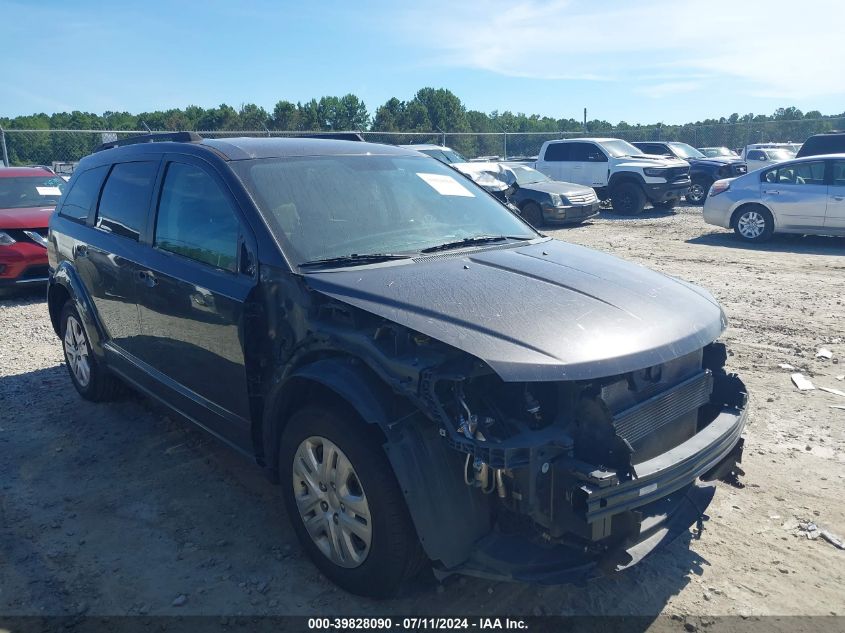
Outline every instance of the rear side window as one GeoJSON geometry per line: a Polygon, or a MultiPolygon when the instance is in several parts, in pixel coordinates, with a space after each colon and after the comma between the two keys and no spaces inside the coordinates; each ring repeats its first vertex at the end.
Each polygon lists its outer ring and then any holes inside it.
{"type": "Polygon", "coordinates": [[[144,161],[142,162],[120,163],[115,165],[110,173],[103,189],[98,210],[96,227],[131,239],[138,240],[141,228],[146,222],[153,186],[159,162],[144,161]]]}
{"type": "Polygon", "coordinates": [[[749,150],[747,157],[747,160],[756,160],[754,161],[766,160],[766,155],[762,151],[758,150],[749,150]]]}
{"type": "Polygon", "coordinates": [[[109,166],[101,166],[84,172],[78,175],[72,187],[66,196],[60,211],[60,215],[84,222],[87,218],[90,210],[94,207],[105,175],[109,166]]]}
{"type": "Polygon", "coordinates": [[[237,250],[240,227],[236,214],[229,197],[209,174],[192,164],[169,163],[162,188],[156,223],[155,247],[234,273],[237,269],[237,250]]]}
{"type": "Polygon", "coordinates": [[[569,148],[571,144],[565,143],[552,143],[547,146],[544,158],[545,161],[552,161],[556,162],[568,160],[569,148]]]}

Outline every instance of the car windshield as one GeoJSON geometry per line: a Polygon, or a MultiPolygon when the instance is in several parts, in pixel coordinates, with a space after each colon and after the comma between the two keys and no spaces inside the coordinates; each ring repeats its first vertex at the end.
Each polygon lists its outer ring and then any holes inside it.
{"type": "Polygon", "coordinates": [[[419,151],[432,157],[446,164],[460,163],[464,163],[468,162],[467,159],[454,150],[448,149],[424,149],[419,151]]]}
{"type": "Polygon", "coordinates": [[[532,168],[521,166],[510,166],[509,168],[513,173],[518,184],[523,185],[542,182],[549,182],[551,179],[544,174],[532,168]]]}
{"type": "Polygon", "coordinates": [[[787,149],[766,149],[766,153],[770,159],[775,160],[788,160],[794,158],[795,154],[787,149]]]}
{"type": "Polygon", "coordinates": [[[540,236],[504,206],[472,182],[444,165],[421,157],[405,156],[359,156],[339,155],[260,159],[234,162],[233,168],[251,193],[288,256],[298,264],[326,259],[377,254],[415,254],[425,249],[463,240],[499,236],[517,239],[532,239],[540,236]]]}
{"type": "Polygon", "coordinates": [[[615,140],[600,141],[599,144],[613,157],[638,156],[644,154],[641,150],[624,140],[614,139],[615,140]]]}
{"type": "Polygon", "coordinates": [[[735,155],[729,148],[725,147],[719,147],[717,148],[706,148],[700,151],[708,157],[714,157],[723,156],[730,157],[735,155]]]}
{"type": "Polygon", "coordinates": [[[688,144],[679,142],[671,142],[667,144],[673,149],[675,156],[682,158],[705,158],[704,154],[688,144]]]}
{"type": "Polygon", "coordinates": [[[55,207],[63,193],[66,183],[63,179],[57,176],[38,175],[40,176],[14,177],[0,177],[0,209],[10,209],[36,207],[55,207]]]}

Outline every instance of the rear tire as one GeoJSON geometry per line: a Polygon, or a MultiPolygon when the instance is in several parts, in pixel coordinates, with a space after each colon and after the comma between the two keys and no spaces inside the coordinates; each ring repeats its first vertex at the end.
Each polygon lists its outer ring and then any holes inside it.
{"type": "Polygon", "coordinates": [[[541,227],[543,224],[543,216],[541,208],[537,203],[531,202],[526,202],[522,208],[522,217],[534,227],[541,227]]]}
{"type": "Polygon", "coordinates": [[[72,300],[68,300],[63,306],[60,319],[60,331],[66,365],[74,386],[81,396],[90,401],[101,402],[115,399],[122,391],[123,384],[113,375],[95,358],[82,321],[72,300]]]}
{"type": "Polygon", "coordinates": [[[702,205],[705,201],[710,188],[712,184],[712,181],[700,179],[693,180],[690,188],[685,197],[687,202],[694,205],[702,205]]]}
{"type": "Polygon", "coordinates": [[[625,215],[635,215],[639,214],[643,211],[646,201],[646,196],[642,189],[639,185],[629,182],[624,182],[614,187],[611,196],[613,210],[617,213],[625,215]]]}
{"type": "Polygon", "coordinates": [[[774,221],[772,216],[768,209],[759,205],[749,205],[740,209],[736,214],[733,224],[734,231],[740,238],[748,242],[757,243],[768,241],[774,233],[774,221]]]}
{"type": "Polygon", "coordinates": [[[402,494],[377,432],[347,407],[329,404],[307,405],[292,415],[285,428],[280,447],[279,472],[284,500],[290,520],[305,551],[324,575],[348,592],[359,595],[382,598],[395,595],[405,581],[416,575],[427,561],[423,553],[402,494]]]}

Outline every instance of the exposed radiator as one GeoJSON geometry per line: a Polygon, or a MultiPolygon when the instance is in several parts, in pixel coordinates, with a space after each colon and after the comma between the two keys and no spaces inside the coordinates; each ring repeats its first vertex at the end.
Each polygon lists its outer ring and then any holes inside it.
{"type": "Polygon", "coordinates": [[[710,370],[703,370],[697,374],[658,394],[629,408],[614,414],[613,425],[618,435],[633,444],[653,433],[665,425],[708,402],[713,388],[713,378],[710,370]]]}

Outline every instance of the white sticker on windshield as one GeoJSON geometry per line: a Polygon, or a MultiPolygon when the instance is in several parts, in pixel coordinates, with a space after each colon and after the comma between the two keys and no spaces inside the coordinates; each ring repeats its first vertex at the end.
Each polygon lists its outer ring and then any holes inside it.
{"type": "Polygon", "coordinates": [[[59,187],[55,186],[36,186],[37,193],[42,196],[61,196],[62,193],[59,187]]]}
{"type": "Polygon", "coordinates": [[[417,175],[440,194],[446,196],[474,197],[474,194],[454,178],[448,175],[435,174],[431,173],[417,173],[417,175]]]}

